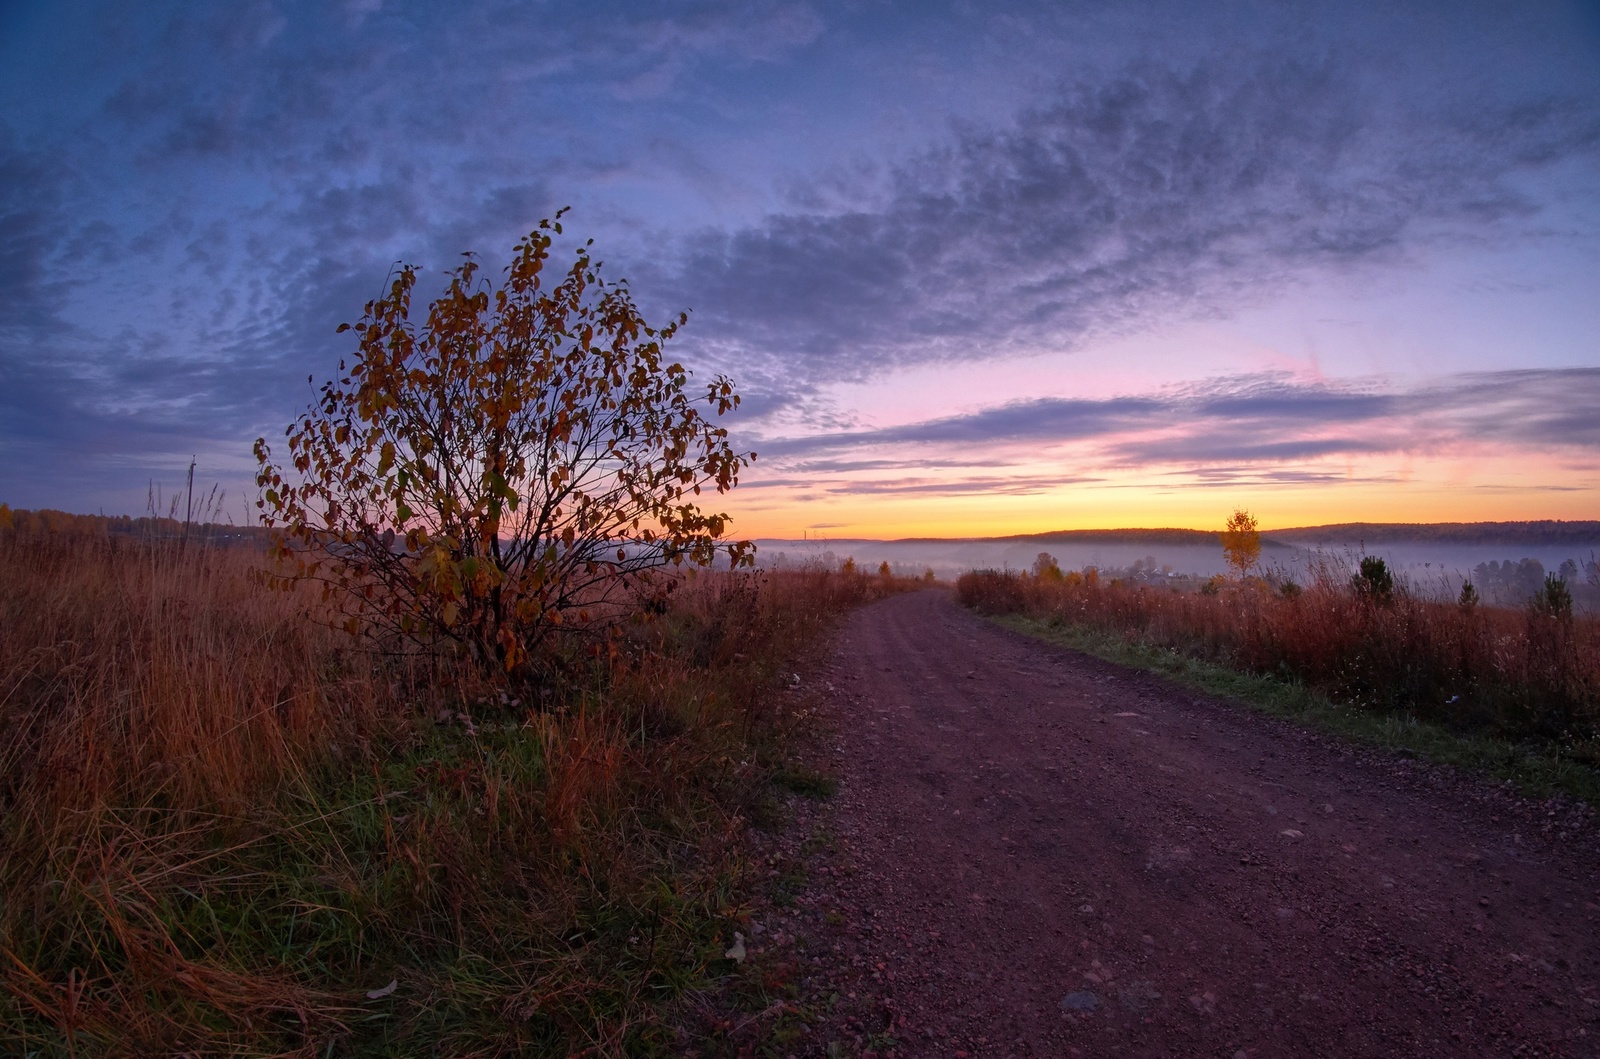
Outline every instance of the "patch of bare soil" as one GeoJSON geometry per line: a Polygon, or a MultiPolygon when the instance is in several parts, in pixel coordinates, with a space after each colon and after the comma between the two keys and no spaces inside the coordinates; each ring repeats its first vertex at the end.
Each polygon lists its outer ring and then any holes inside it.
{"type": "Polygon", "coordinates": [[[779,1000],[723,1038],[728,1050],[745,1054],[947,1056],[1594,1056],[1600,1050],[1600,841],[1589,809],[1529,802],[1451,771],[1349,746],[1163,681],[1004,630],[960,610],[944,592],[930,591],[889,598],[856,614],[842,635],[832,661],[807,679],[831,715],[839,795],[805,812],[787,847],[766,853],[781,898],[752,916],[747,974],[767,976],[779,1000]]]}

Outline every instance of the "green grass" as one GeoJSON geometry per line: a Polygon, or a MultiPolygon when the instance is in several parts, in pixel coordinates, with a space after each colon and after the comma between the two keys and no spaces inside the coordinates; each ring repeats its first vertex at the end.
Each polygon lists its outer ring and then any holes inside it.
{"type": "MultiPolygon", "coordinates": [[[[126,976],[145,982],[145,1018],[170,1021],[170,1032],[148,1031],[178,1046],[208,1030],[244,1051],[290,1051],[315,1041],[319,1053],[344,1056],[409,1054],[420,1042],[484,1054],[564,1054],[598,1028],[602,1052],[671,1055],[677,1037],[655,1014],[711,980],[735,896],[732,852],[709,856],[699,834],[704,819],[677,819],[640,799],[564,844],[530,823],[527,813],[548,783],[545,742],[533,728],[467,731],[442,726],[362,773],[331,766],[284,789],[251,835],[249,821],[171,839],[169,848],[148,851],[170,871],[170,885],[155,887],[137,864],[94,885],[60,887],[62,899],[77,902],[71,932],[13,930],[8,942],[31,965],[100,966],[103,980],[126,976]],[[235,1012],[208,1003],[203,991],[138,970],[142,957],[124,938],[168,938],[186,966],[214,968],[241,979],[284,982],[284,1006],[241,1032],[235,1012]],[[289,999],[296,985],[339,994],[306,1024],[289,999]],[[398,986],[385,997],[366,998],[393,980],[398,986]]],[[[14,1008],[12,1030],[39,1055],[71,1054],[74,1047],[37,1018],[14,1008]]],[[[76,848],[49,852],[54,878],[72,879],[76,848]]],[[[123,816],[118,825],[159,845],[160,824],[123,816]]],[[[102,1034],[78,1033],[77,1054],[117,1050],[102,1034]]]]}
{"type": "Polygon", "coordinates": [[[1600,771],[1565,754],[1559,744],[1516,743],[1490,736],[1457,731],[1403,712],[1366,710],[1345,705],[1298,682],[1249,673],[1189,657],[1171,649],[1080,625],[1059,624],[1014,614],[988,617],[995,623],[1037,639],[1061,645],[1113,663],[1158,674],[1183,686],[1236,701],[1253,710],[1326,732],[1356,744],[1401,752],[1497,781],[1509,781],[1528,797],[1546,798],[1559,793],[1600,808],[1600,771]]]}
{"type": "MultiPolygon", "coordinates": [[[[724,955],[766,873],[747,861],[750,823],[783,824],[783,792],[826,798],[835,784],[796,756],[814,724],[785,687],[849,609],[909,584],[823,573],[698,575],[681,583],[667,615],[628,630],[614,659],[576,640],[556,654],[536,700],[447,652],[393,658],[359,651],[314,621],[315,601],[261,590],[253,557],[239,552],[185,564],[151,551],[62,540],[17,543],[1,533],[0,599],[34,640],[0,637],[0,728],[18,735],[0,754],[0,1052],[35,1055],[589,1055],[650,1057],[683,1054],[681,1028],[695,1025],[702,995],[740,972],[724,955]]],[[[791,902],[806,880],[792,871],[774,882],[791,902]]]]}

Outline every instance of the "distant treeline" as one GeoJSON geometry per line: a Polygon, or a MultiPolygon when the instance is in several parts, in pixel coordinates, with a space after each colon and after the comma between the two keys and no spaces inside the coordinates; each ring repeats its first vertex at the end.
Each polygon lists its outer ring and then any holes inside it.
{"type": "MultiPolygon", "coordinates": [[[[1472,581],[1479,594],[1490,601],[1505,604],[1520,604],[1535,596],[1545,583],[1547,572],[1539,559],[1525,558],[1519,561],[1512,561],[1479,563],[1472,571],[1472,581]]],[[[1566,585],[1579,601],[1588,601],[1600,584],[1600,566],[1593,560],[1581,562],[1569,559],[1562,562],[1558,569],[1550,573],[1566,585]]]]}
{"type": "MultiPolygon", "coordinates": [[[[1516,544],[1530,546],[1574,546],[1600,548],[1600,521],[1535,520],[1531,521],[1417,524],[1401,523],[1349,523],[1262,531],[1264,547],[1369,543],[1427,543],[1469,545],[1516,544]]],[[[1027,542],[1093,545],[1124,545],[1220,547],[1220,532],[1161,527],[1153,529],[1125,528],[1121,529],[1066,530],[969,540],[1000,542],[1027,542]]],[[[923,539],[910,539],[894,543],[920,543],[923,539]]]]}
{"type": "MultiPolygon", "coordinates": [[[[1056,531],[1044,533],[980,539],[997,542],[1033,542],[1041,544],[1088,545],[1119,545],[1209,547],[1221,548],[1221,532],[1171,528],[1138,529],[1133,528],[1122,529],[1056,531]]],[[[1264,534],[1262,543],[1264,547],[1286,546],[1264,534]]]]}
{"type": "Polygon", "coordinates": [[[1417,524],[1352,523],[1272,530],[1269,535],[1277,540],[1295,544],[1398,543],[1426,543],[1472,545],[1517,544],[1532,546],[1565,546],[1600,547],[1600,521],[1533,520],[1535,521],[1417,524]]]}
{"type": "Polygon", "coordinates": [[[213,523],[190,523],[187,528],[181,519],[146,516],[138,517],[76,514],[52,509],[14,509],[0,503],[0,532],[8,531],[24,534],[52,534],[149,539],[176,539],[184,537],[222,544],[266,544],[271,531],[258,527],[245,527],[213,523]]]}

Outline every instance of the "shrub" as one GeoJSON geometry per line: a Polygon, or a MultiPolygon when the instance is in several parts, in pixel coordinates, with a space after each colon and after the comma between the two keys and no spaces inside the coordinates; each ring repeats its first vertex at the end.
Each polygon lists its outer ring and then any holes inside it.
{"type": "Polygon", "coordinates": [[[294,565],[284,581],[313,580],[327,589],[349,631],[459,643],[482,665],[526,675],[553,630],[612,631],[640,597],[661,590],[654,572],[685,562],[706,566],[722,546],[734,566],[753,558],[750,542],[719,544],[729,516],[700,510],[695,500],[706,488],[726,493],[754,454],[736,452],[706,414],[724,415],[740,403],[729,379],[718,375],[697,400],[690,395],[688,371],[664,359],[663,347],[688,317],[657,330],[643,321],[625,284],[607,285],[585,244],[564,274],[547,280],[546,267],[559,222],[546,220],[517,247],[503,286],[483,281],[470,254],[418,326],[411,318],[416,269],[401,267],[387,295],[366,305],[353,364],[322,386],[317,402],[287,431],[290,467],[278,465],[263,438],[255,442],[263,519],[282,531],[278,555],[294,565]]]}
{"type": "Polygon", "coordinates": [[[1039,552],[1032,566],[1032,572],[1038,579],[1058,581],[1063,579],[1063,574],[1055,557],[1045,552],[1039,552]]]}
{"type": "Polygon", "coordinates": [[[1026,600],[1021,579],[1004,572],[992,570],[966,572],[957,579],[956,586],[957,599],[964,605],[984,613],[997,614],[1017,612],[1024,608],[1026,600]]]}
{"type": "Polygon", "coordinates": [[[1464,580],[1458,599],[1458,604],[1464,611],[1469,611],[1476,607],[1481,600],[1471,580],[1464,580]]]}
{"type": "MultiPolygon", "coordinates": [[[[1519,611],[1484,607],[1467,608],[1392,591],[1387,606],[1372,605],[1373,596],[1350,592],[1345,572],[1322,566],[1294,599],[1270,591],[1218,591],[1220,576],[1195,595],[1135,584],[1045,583],[1032,576],[986,571],[963,575],[957,583],[959,601],[990,614],[1020,613],[1051,624],[1071,624],[1131,638],[1251,672],[1296,680],[1328,692],[1347,705],[1376,710],[1403,710],[1468,729],[1488,729],[1511,738],[1559,738],[1586,747],[1600,730],[1600,622],[1570,615],[1563,618],[1546,606],[1519,611]]],[[[1369,563],[1369,579],[1383,583],[1369,563]]]]}

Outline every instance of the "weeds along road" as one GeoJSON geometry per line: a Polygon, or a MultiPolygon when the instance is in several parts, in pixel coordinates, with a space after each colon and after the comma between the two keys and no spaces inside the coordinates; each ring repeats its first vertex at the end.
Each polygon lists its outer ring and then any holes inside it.
{"type": "Polygon", "coordinates": [[[887,599],[854,615],[823,675],[836,725],[841,792],[823,815],[838,839],[813,868],[812,924],[855,998],[827,1031],[846,1040],[853,1009],[857,1044],[888,1026],[898,1055],[1449,1056],[1600,1055],[1600,849],[1581,811],[1554,813],[1486,785],[1382,752],[1358,750],[1163,681],[1003,630],[956,607],[947,592],[927,591],[887,599]]]}

